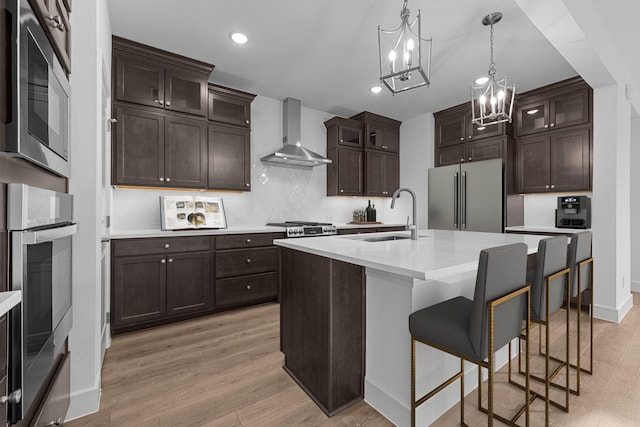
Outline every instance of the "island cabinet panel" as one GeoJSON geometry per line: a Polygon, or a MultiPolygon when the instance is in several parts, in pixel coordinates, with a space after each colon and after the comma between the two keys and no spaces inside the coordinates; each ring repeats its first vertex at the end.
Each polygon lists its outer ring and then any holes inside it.
{"type": "Polygon", "coordinates": [[[332,416],[364,397],[364,301],[365,279],[363,267],[294,250],[282,248],[281,347],[285,357],[284,368],[328,416],[332,416]]]}
{"type": "Polygon", "coordinates": [[[153,238],[143,239],[121,239],[112,241],[112,327],[115,334],[157,325],[212,311],[214,286],[213,274],[212,237],[198,237],[153,238]]]}
{"type": "Polygon", "coordinates": [[[217,236],[215,246],[216,279],[215,296],[215,303],[217,308],[222,308],[247,305],[279,299],[280,289],[280,248],[273,245],[273,240],[285,237],[284,233],[266,233],[264,234],[246,234],[217,236]]]}

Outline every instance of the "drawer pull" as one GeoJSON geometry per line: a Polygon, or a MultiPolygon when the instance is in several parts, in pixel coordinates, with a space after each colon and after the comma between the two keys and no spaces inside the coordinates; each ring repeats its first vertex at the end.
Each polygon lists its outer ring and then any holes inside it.
{"type": "Polygon", "coordinates": [[[173,259],[169,258],[168,261],[169,263],[173,263],[173,259]]]}
{"type": "Polygon", "coordinates": [[[171,102],[170,101],[166,101],[166,105],[169,106],[171,105],[171,102]]]}
{"type": "Polygon", "coordinates": [[[164,248],[166,249],[170,248],[170,244],[166,243],[165,245],[164,243],[164,248]]]}
{"type": "Polygon", "coordinates": [[[251,243],[251,239],[246,239],[246,243],[249,244],[251,243]]]}
{"type": "Polygon", "coordinates": [[[250,264],[251,262],[251,258],[247,258],[246,261],[247,264],[250,264]]]}
{"type": "Polygon", "coordinates": [[[247,291],[250,291],[251,289],[251,285],[247,285],[246,288],[247,291]]]}
{"type": "Polygon", "coordinates": [[[166,258],[165,260],[164,258],[160,260],[161,265],[162,264],[165,264],[166,262],[166,258]]]}

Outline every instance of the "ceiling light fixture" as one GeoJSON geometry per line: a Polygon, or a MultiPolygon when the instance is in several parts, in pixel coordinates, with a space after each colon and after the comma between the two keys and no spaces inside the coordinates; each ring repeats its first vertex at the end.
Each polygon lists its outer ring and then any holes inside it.
{"type": "Polygon", "coordinates": [[[401,23],[397,29],[387,31],[378,26],[378,36],[380,71],[380,81],[394,94],[419,87],[429,85],[432,38],[424,39],[421,34],[421,20],[420,9],[413,22],[409,24],[410,11],[407,7],[408,0],[404,0],[403,7],[400,15],[401,23]],[[426,73],[422,66],[422,45],[423,41],[427,45],[426,66],[426,73]]]}
{"type": "Polygon", "coordinates": [[[244,34],[239,32],[235,32],[230,34],[230,37],[235,43],[240,44],[246,44],[248,40],[248,37],[244,34]]]}
{"type": "Polygon", "coordinates": [[[491,46],[490,55],[490,62],[487,79],[481,84],[478,78],[471,86],[472,122],[478,126],[484,126],[508,121],[512,122],[512,110],[515,93],[515,86],[508,87],[506,75],[501,81],[495,81],[494,40],[494,31],[493,26],[500,21],[503,13],[495,12],[485,16],[482,20],[482,24],[486,26],[490,25],[490,40],[491,46]]]}
{"type": "Polygon", "coordinates": [[[381,92],[382,90],[383,89],[379,86],[374,86],[370,88],[370,92],[377,94],[381,92]]]}

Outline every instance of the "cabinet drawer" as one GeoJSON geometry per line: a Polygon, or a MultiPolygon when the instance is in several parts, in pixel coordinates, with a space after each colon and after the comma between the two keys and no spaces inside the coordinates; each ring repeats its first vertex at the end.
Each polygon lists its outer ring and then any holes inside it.
{"type": "Polygon", "coordinates": [[[273,271],[277,271],[279,266],[279,248],[273,247],[268,248],[263,248],[243,250],[220,251],[216,252],[216,278],[235,276],[267,272],[273,271]]]}
{"type": "Polygon", "coordinates": [[[216,306],[226,306],[252,302],[260,300],[275,299],[278,295],[278,273],[273,273],[259,274],[219,280],[216,281],[216,306]]]}
{"type": "Polygon", "coordinates": [[[58,372],[53,381],[43,400],[44,403],[29,426],[42,427],[57,425],[61,425],[65,418],[70,404],[70,354],[67,353],[60,365],[58,372]]]}
{"type": "Polygon", "coordinates": [[[274,238],[275,239],[285,238],[285,233],[265,233],[263,234],[252,234],[230,235],[216,237],[216,241],[215,245],[216,249],[236,249],[257,247],[266,246],[272,246],[274,238]]]}
{"type": "Polygon", "coordinates": [[[131,239],[113,240],[113,256],[125,256],[158,253],[177,252],[208,251],[210,248],[210,243],[211,237],[173,237],[169,238],[149,238],[131,239]]]}

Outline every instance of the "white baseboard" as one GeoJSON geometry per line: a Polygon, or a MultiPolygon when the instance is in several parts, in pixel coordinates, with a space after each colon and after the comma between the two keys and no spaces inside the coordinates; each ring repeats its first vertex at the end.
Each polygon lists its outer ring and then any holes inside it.
{"type": "Polygon", "coordinates": [[[99,410],[101,391],[99,387],[95,388],[85,389],[71,394],[70,399],[70,404],[69,409],[64,421],[68,421],[97,412],[99,410]]]}
{"type": "Polygon", "coordinates": [[[620,323],[626,314],[630,311],[633,306],[633,297],[630,293],[627,298],[623,302],[620,306],[616,308],[594,304],[593,309],[593,313],[594,317],[599,319],[606,320],[611,322],[620,323]]]}
{"type": "Polygon", "coordinates": [[[632,280],[631,283],[631,291],[638,292],[640,292],[640,281],[636,281],[632,280]]]}

